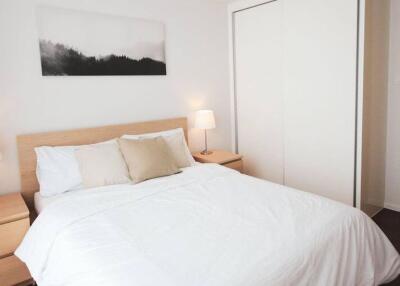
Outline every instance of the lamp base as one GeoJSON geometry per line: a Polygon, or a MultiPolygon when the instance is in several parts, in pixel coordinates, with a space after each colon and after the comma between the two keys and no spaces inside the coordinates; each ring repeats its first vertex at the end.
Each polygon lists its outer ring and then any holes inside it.
{"type": "Polygon", "coordinates": [[[205,150],[200,153],[202,155],[210,155],[214,153],[211,151],[205,150]]]}

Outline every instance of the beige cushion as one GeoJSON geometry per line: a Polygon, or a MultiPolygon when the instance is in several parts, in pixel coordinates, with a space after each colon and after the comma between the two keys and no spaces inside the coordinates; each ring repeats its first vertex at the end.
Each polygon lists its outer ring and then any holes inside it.
{"type": "Polygon", "coordinates": [[[139,140],[119,139],[120,147],[128,167],[131,178],[136,183],[149,179],[175,174],[180,172],[172,153],[165,141],[162,137],[152,138],[139,140]]]}
{"type": "Polygon", "coordinates": [[[192,164],[191,160],[193,160],[194,161],[192,156],[191,156],[190,152],[185,151],[188,150],[184,137],[177,134],[178,135],[173,135],[165,137],[163,137],[165,140],[172,153],[176,163],[179,168],[183,168],[192,166],[192,164]]]}
{"type": "Polygon", "coordinates": [[[118,143],[116,142],[111,144],[104,144],[84,146],[79,148],[75,151],[75,155],[78,162],[80,171],[81,173],[83,186],[87,188],[104,186],[107,185],[129,183],[130,181],[128,169],[121,152],[120,152],[118,143]]]}
{"type": "Polygon", "coordinates": [[[184,132],[182,128],[177,128],[179,129],[174,129],[155,133],[151,133],[135,135],[123,135],[122,138],[125,139],[133,139],[137,140],[144,139],[160,137],[161,136],[165,141],[169,148],[170,148],[178,167],[181,168],[193,166],[195,162],[189,150],[185,139],[184,132]]]}

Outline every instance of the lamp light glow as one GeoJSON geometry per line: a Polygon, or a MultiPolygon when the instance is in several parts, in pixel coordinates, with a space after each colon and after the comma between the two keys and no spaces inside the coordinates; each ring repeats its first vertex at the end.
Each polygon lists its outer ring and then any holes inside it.
{"type": "Polygon", "coordinates": [[[213,153],[210,151],[208,151],[207,138],[207,130],[214,129],[216,126],[214,114],[212,110],[200,110],[196,112],[195,121],[195,128],[203,129],[205,133],[205,147],[204,151],[201,152],[202,155],[209,155],[213,153]]]}

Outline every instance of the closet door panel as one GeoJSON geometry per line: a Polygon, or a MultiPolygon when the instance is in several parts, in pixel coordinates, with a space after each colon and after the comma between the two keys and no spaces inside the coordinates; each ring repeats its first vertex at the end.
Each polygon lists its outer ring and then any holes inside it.
{"type": "Polygon", "coordinates": [[[282,29],[283,19],[282,0],[269,3],[234,13],[234,44],[235,66],[235,87],[237,126],[237,145],[239,153],[245,157],[244,164],[244,173],[279,183],[283,183],[283,92],[282,87],[283,73],[282,58],[283,46],[282,29]]]}
{"type": "Polygon", "coordinates": [[[322,195],[352,205],[354,196],[355,141],[356,123],[356,92],[357,38],[357,0],[352,0],[285,0],[285,51],[284,55],[285,87],[284,95],[285,114],[284,124],[285,134],[285,184],[292,187],[322,195]]]}

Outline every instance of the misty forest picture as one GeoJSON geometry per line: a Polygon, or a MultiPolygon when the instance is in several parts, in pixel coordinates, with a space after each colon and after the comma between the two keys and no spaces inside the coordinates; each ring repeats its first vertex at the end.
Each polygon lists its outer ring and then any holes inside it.
{"type": "Polygon", "coordinates": [[[106,76],[117,75],[166,75],[165,50],[165,32],[164,25],[158,22],[126,17],[114,16],[49,7],[39,7],[37,11],[38,19],[39,43],[42,71],[42,76],[91,76],[102,75],[106,76]]]}

